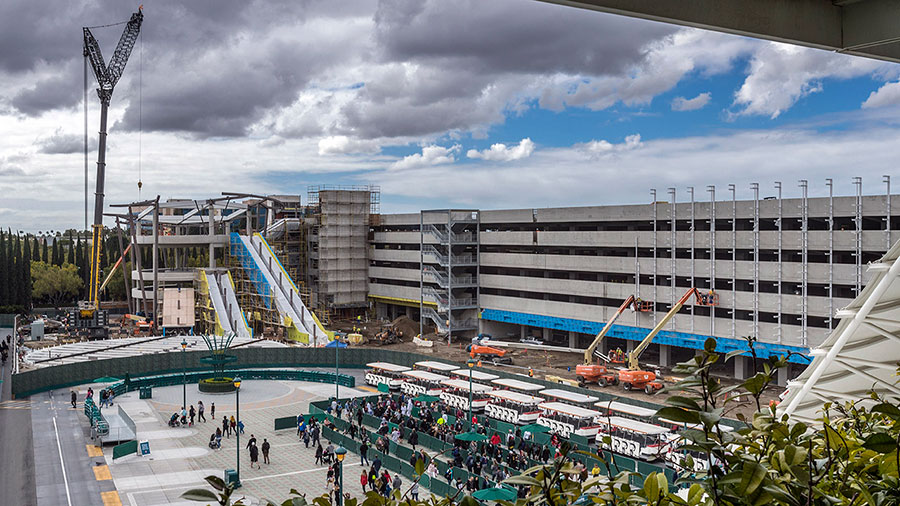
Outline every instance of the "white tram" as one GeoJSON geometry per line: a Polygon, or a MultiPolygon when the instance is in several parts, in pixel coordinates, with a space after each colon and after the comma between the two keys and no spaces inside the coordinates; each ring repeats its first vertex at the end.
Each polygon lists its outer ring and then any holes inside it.
{"type": "Polygon", "coordinates": [[[423,369],[427,371],[439,374],[447,374],[459,368],[457,365],[449,364],[436,361],[419,361],[414,364],[414,369],[423,369]]]}
{"type": "Polygon", "coordinates": [[[531,395],[535,395],[539,391],[543,390],[545,386],[510,378],[498,378],[490,381],[499,387],[531,395]]]}
{"type": "Polygon", "coordinates": [[[392,389],[399,389],[404,381],[404,377],[402,373],[410,370],[410,367],[401,366],[385,362],[374,362],[366,364],[370,369],[365,375],[365,380],[367,384],[375,386],[382,384],[386,384],[392,389]]]}
{"type": "Polygon", "coordinates": [[[538,419],[537,423],[548,427],[562,437],[568,437],[572,434],[588,437],[594,437],[600,429],[596,419],[601,415],[598,411],[560,402],[545,402],[538,405],[542,412],[538,419]]]}
{"type": "MultiPolygon", "coordinates": [[[[686,472],[708,472],[710,468],[709,463],[705,454],[694,450],[686,450],[682,448],[685,443],[685,439],[676,432],[683,429],[703,430],[703,426],[699,424],[684,424],[664,419],[659,419],[660,423],[669,425],[673,428],[667,436],[667,443],[664,449],[666,463],[672,468],[681,473],[686,472]],[[688,468],[686,461],[687,454],[691,456],[693,461],[693,466],[688,468]]],[[[732,427],[720,425],[721,429],[726,432],[733,431],[732,427]]],[[[720,465],[717,458],[713,463],[720,465]]]]}
{"type": "Polygon", "coordinates": [[[650,461],[665,457],[669,446],[671,429],[637,420],[617,416],[601,417],[599,418],[600,428],[596,437],[598,447],[633,458],[639,458],[650,461]],[[606,436],[610,436],[611,440],[610,444],[605,444],[602,439],[606,436]]]}
{"type": "Polygon", "coordinates": [[[539,394],[551,401],[565,403],[589,409],[593,404],[600,399],[598,397],[586,395],[561,389],[546,389],[540,391],[539,394]]]}
{"type": "Polygon", "coordinates": [[[424,395],[439,396],[445,387],[440,383],[451,378],[446,376],[422,370],[411,370],[400,373],[406,378],[403,382],[400,388],[403,393],[412,396],[424,395]]]}
{"type": "Polygon", "coordinates": [[[491,399],[485,408],[485,414],[492,418],[514,424],[524,424],[533,423],[537,421],[542,412],[538,406],[545,400],[542,398],[511,390],[496,390],[489,393],[491,399]]]}
{"type": "Polygon", "coordinates": [[[473,381],[474,382],[485,384],[500,377],[496,375],[471,369],[457,369],[451,372],[451,375],[468,381],[470,374],[473,381]]]}
{"type": "Polygon", "coordinates": [[[646,422],[650,422],[655,414],[656,410],[617,401],[601,401],[594,404],[604,415],[615,416],[646,422]]]}
{"type": "MultiPolygon", "coordinates": [[[[440,394],[440,399],[448,406],[454,408],[459,408],[465,410],[470,409],[468,404],[470,384],[468,380],[454,379],[449,379],[440,382],[445,388],[440,394]]],[[[488,394],[494,390],[492,387],[478,383],[471,383],[472,397],[472,411],[479,411],[485,408],[491,398],[488,394]]]]}

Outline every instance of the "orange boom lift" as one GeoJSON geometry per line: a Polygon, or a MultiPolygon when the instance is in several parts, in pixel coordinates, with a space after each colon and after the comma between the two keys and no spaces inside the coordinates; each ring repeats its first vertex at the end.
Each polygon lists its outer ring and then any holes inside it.
{"type": "Polygon", "coordinates": [[[622,363],[625,361],[614,352],[611,357],[603,354],[598,348],[616,320],[630,306],[634,311],[645,312],[652,309],[652,303],[640,299],[631,294],[622,304],[597,335],[589,347],[585,350],[583,364],[576,365],[576,378],[580,386],[590,383],[596,383],[603,387],[618,384],[618,380],[614,372],[608,370],[605,365],[593,362],[595,356],[606,362],[622,363]]]}
{"type": "Polygon", "coordinates": [[[627,368],[618,372],[618,379],[625,390],[642,389],[649,395],[663,388],[662,383],[658,381],[655,372],[641,370],[638,359],[655,337],[681,309],[691,297],[695,297],[695,305],[706,306],[715,306],[718,302],[718,295],[714,292],[702,293],[696,288],[690,288],[674,305],[634,350],[628,354],[628,361],[627,368]]]}

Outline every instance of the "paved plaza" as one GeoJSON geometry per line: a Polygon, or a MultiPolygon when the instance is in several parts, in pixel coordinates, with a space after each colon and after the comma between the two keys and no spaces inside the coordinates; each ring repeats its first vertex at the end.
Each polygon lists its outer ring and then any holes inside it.
{"type": "MultiPolygon", "coordinates": [[[[136,391],[118,397],[115,401],[135,422],[139,440],[150,442],[151,453],[147,456],[130,455],[113,461],[111,446],[104,447],[102,453],[122,505],[147,506],[170,504],[194,505],[199,504],[179,498],[185,490],[200,487],[209,488],[203,478],[210,475],[222,477],[224,470],[236,468],[236,437],[223,438],[220,451],[208,448],[209,437],[221,423],[221,417],[235,415],[235,394],[200,394],[196,385],[187,385],[188,406],[201,399],[206,407],[207,423],[198,422],[193,427],[169,428],[166,423],[171,414],[181,409],[182,386],[175,386],[153,389],[153,399],[140,400],[136,391]],[[210,419],[210,409],[214,402],[216,407],[216,419],[210,419]]],[[[314,447],[305,448],[293,429],[274,431],[274,419],[308,412],[308,403],[334,396],[334,385],[285,381],[249,380],[242,383],[240,401],[240,413],[245,425],[245,433],[241,436],[240,467],[242,486],[233,499],[244,498],[244,504],[257,504],[259,498],[266,498],[279,503],[288,497],[290,489],[294,488],[311,498],[326,493],[326,467],[315,465],[314,447]],[[246,445],[252,432],[260,445],[266,437],[271,444],[270,465],[264,464],[260,453],[261,469],[251,469],[249,455],[246,445]]],[[[354,496],[361,497],[359,456],[349,454],[344,462],[345,470],[344,490],[354,496]]],[[[340,387],[340,397],[372,395],[370,391],[340,387]]]]}

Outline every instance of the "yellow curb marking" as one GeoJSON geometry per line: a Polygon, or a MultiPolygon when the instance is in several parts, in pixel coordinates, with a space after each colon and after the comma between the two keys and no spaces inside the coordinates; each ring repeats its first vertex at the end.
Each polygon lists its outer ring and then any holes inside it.
{"type": "Polygon", "coordinates": [[[89,456],[90,457],[102,457],[103,455],[102,450],[99,446],[93,445],[86,445],[86,449],[89,456]]]}
{"type": "Polygon", "coordinates": [[[100,481],[105,480],[111,480],[111,476],[108,465],[102,465],[100,466],[96,466],[92,467],[96,480],[100,481]]]}
{"type": "Polygon", "coordinates": [[[107,492],[101,492],[101,496],[102,500],[104,506],[123,506],[117,491],[109,491],[107,492]]]}

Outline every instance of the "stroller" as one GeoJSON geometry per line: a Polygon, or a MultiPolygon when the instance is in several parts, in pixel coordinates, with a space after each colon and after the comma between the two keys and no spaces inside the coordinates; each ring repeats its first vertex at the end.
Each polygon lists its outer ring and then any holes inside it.
{"type": "Polygon", "coordinates": [[[178,415],[177,413],[173,413],[168,422],[168,426],[171,427],[179,427],[181,424],[178,419],[178,415]]]}
{"type": "Polygon", "coordinates": [[[221,449],[221,436],[217,436],[216,434],[212,434],[209,441],[209,448],[216,450],[221,449]]]}

